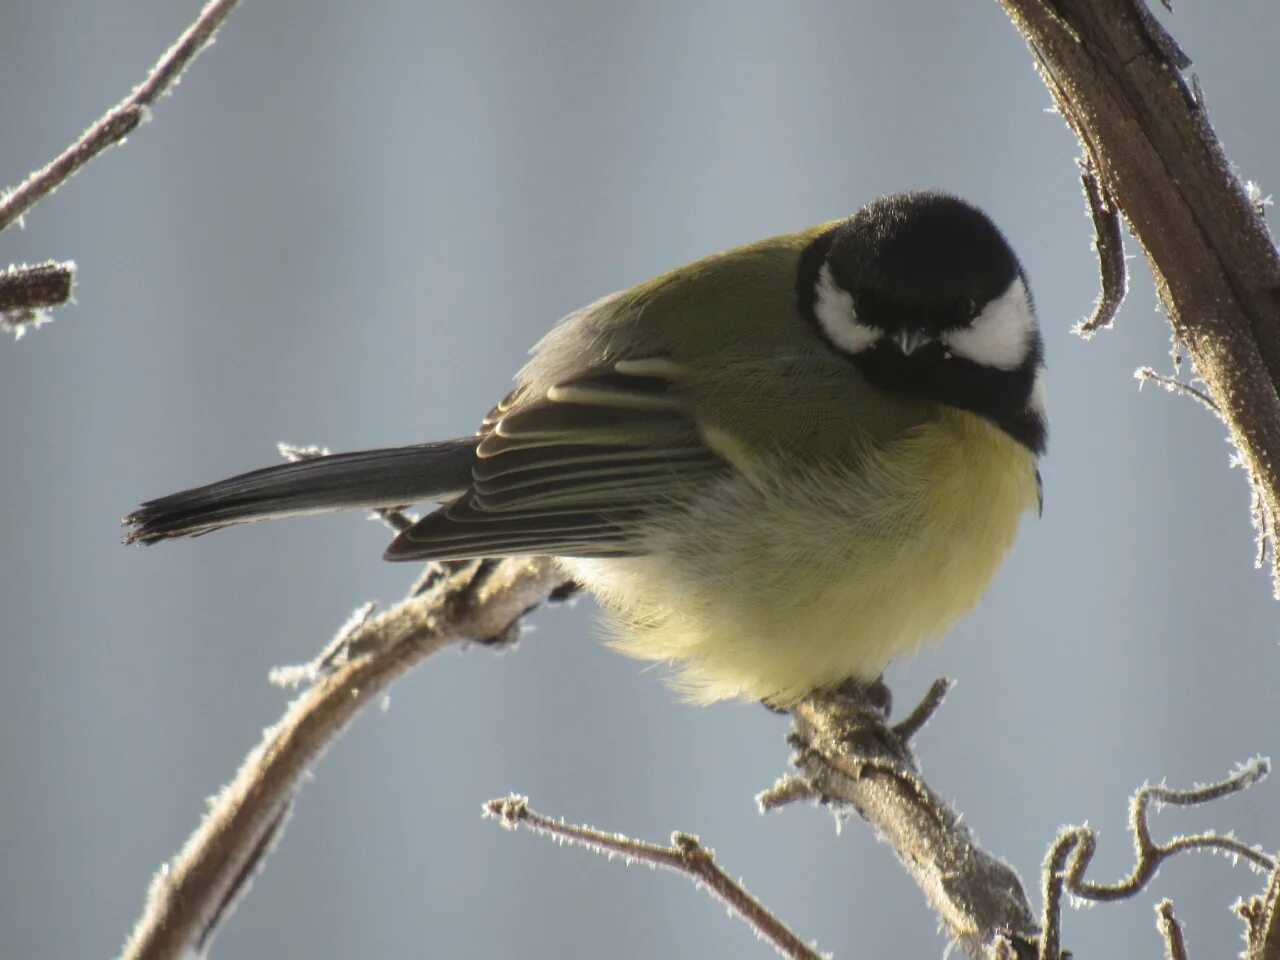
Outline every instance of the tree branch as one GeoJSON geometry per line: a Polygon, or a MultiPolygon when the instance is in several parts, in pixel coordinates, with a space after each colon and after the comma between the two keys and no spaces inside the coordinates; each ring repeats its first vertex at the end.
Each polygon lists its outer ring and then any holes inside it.
{"type": "Polygon", "coordinates": [[[1154,383],[1167,392],[1188,397],[1193,399],[1214,414],[1220,416],[1221,412],[1215,401],[1203,391],[1193,385],[1180,380],[1172,376],[1161,374],[1152,368],[1144,366],[1134,370],[1134,378],[1139,381],[1139,387],[1149,382],[1154,383]]]}
{"type": "Polygon", "coordinates": [[[9,227],[46,196],[53,192],[104,150],[124,140],[148,115],[150,109],[161,96],[168,92],[195,58],[210,42],[240,0],[210,0],[196,19],[154,66],[144,81],[124,100],[109,110],[78,139],[47,165],[31,173],[23,182],[0,196],[0,231],[9,227]]]}
{"type": "Polygon", "coordinates": [[[840,809],[853,808],[893,848],[904,868],[921,889],[949,935],[971,958],[984,958],[1003,950],[1006,956],[1031,956],[1039,932],[1020,879],[1012,868],[983,850],[957,813],[923,780],[904,733],[913,734],[939,705],[946,690],[945,681],[933,686],[920,706],[897,728],[888,725],[886,716],[853,689],[808,698],[794,709],[791,743],[796,750],[791,762],[803,772],[803,779],[787,776],[757,798],[764,812],[812,795],[840,809]]]}
{"type": "MultiPolygon", "coordinates": [[[[160,59],[133,93],[104,114],[79,138],[45,166],[29,174],[19,185],[0,194],[0,232],[21,221],[24,214],[53,192],[106,149],[121,142],[148,117],[152,107],[176,82],[213,37],[240,0],[209,0],[196,19],[160,59]]],[[[50,262],[31,267],[12,267],[0,273],[0,330],[12,330],[17,337],[48,319],[43,310],[65,304],[70,298],[75,269],[73,262],[57,264],[50,262]]]]}
{"type": "Polygon", "coordinates": [[[1165,943],[1167,960],[1189,960],[1183,930],[1175,915],[1172,901],[1166,898],[1157,905],[1157,927],[1165,943]]]}
{"type": "MultiPolygon", "coordinates": [[[[1097,833],[1089,827],[1072,827],[1062,830],[1046,857],[1043,880],[1044,896],[1043,933],[1039,954],[1040,960],[1061,960],[1060,935],[1061,902],[1064,892],[1091,901],[1107,902],[1131,898],[1146,887],[1165,860],[1181,852],[1192,850],[1216,851],[1244,861],[1258,869],[1272,871],[1276,865],[1274,860],[1233,837],[1212,832],[1180,836],[1164,843],[1157,843],[1152,836],[1149,816],[1152,805],[1198,806],[1241,792],[1258,783],[1269,774],[1269,761],[1256,758],[1222,781],[1193,790],[1175,790],[1162,786],[1143,785],[1135,794],[1130,806],[1130,828],[1134,838],[1135,864],[1129,875],[1112,884],[1097,883],[1084,878],[1096,849],[1097,833]]],[[[1170,934],[1162,919],[1161,928],[1168,941],[1170,934]]]]}
{"type": "Polygon", "coordinates": [[[1100,283],[1100,294],[1091,317],[1081,322],[1075,329],[1080,336],[1089,339],[1099,330],[1110,328],[1126,296],[1128,280],[1120,215],[1113,198],[1105,196],[1094,172],[1086,166],[1081,175],[1081,181],[1088,203],[1095,234],[1094,244],[1099,263],[1100,283]]]}
{"type": "MultiPolygon", "coordinates": [[[[1158,293],[1177,339],[1185,345],[1225,422],[1256,493],[1255,524],[1263,541],[1272,541],[1280,509],[1280,258],[1257,203],[1234,173],[1208,120],[1198,86],[1181,78],[1189,61],[1140,0],[999,0],[1028,45],[1059,110],[1077,136],[1103,196],[1117,204],[1148,257],[1158,293]]],[[[1274,589],[1280,598],[1280,555],[1270,548],[1274,589]]]]}
{"type": "Polygon", "coordinates": [[[1263,894],[1242,902],[1237,907],[1237,913],[1245,922],[1246,960],[1280,960],[1280,857],[1276,866],[1272,871],[1263,894]]]}
{"type": "Polygon", "coordinates": [[[537,833],[610,857],[620,855],[629,863],[635,861],[687,875],[728,907],[730,911],[746,922],[760,938],[770,943],[781,956],[795,960],[822,960],[822,955],[805,942],[782,921],[716,864],[713,851],[703,846],[696,836],[680,832],[672,833],[672,846],[667,847],[550,818],[530,809],[527,798],[513,795],[487,802],[484,807],[485,814],[499,821],[505,828],[514,830],[523,825],[537,833]]]}
{"type": "Polygon", "coordinates": [[[435,652],[465,640],[507,639],[521,617],[566,582],[548,558],[472,562],[455,566],[409,598],[378,616],[354,617],[312,671],[319,679],[287,708],[285,715],[248,755],[233,780],[214,801],[207,816],[176,857],[159,872],[152,883],[142,915],[124,949],[124,960],[158,960],[202,952],[276,840],[303,775],[364,707],[377,699],[392,681],[435,652]]]}
{"type": "Polygon", "coordinates": [[[76,266],[70,261],[59,263],[51,260],[37,265],[13,265],[0,272],[0,332],[12,332],[18,340],[30,329],[36,329],[48,319],[45,311],[67,302],[71,298],[76,266]]]}

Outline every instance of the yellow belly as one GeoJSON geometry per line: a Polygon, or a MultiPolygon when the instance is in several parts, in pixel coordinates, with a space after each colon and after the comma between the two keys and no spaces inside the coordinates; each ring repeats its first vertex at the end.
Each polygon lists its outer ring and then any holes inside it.
{"type": "Polygon", "coordinates": [[[618,626],[617,646],[628,655],[673,663],[676,686],[703,703],[730,697],[758,699],[785,706],[813,691],[850,679],[874,681],[892,659],[939,637],[978,602],[1014,540],[1021,515],[1039,501],[1034,458],[1026,449],[980,417],[948,409],[934,422],[853,467],[832,466],[820,471],[774,466],[730,481],[650,539],[647,556],[626,559],[561,561],[604,603],[618,626]]]}

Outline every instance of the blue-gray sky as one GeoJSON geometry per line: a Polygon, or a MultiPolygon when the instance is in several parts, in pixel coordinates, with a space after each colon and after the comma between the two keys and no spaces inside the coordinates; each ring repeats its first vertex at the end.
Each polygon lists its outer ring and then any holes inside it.
{"type": "MultiPolygon", "coordinates": [[[[0,956],[111,956],[133,922],[147,884],[288,697],[265,682],[270,666],[307,660],[361,600],[399,598],[415,571],[379,562],[386,531],[356,515],[265,525],[146,550],[121,547],[117,519],[141,499],[272,461],[276,440],[354,448],[466,434],[501,393],[536,336],[573,307],[709,251],[847,213],[875,195],[908,187],[946,187],[987,208],[1023,256],[1046,329],[1052,430],[1044,519],[1030,522],[986,602],[943,643],[890,671],[901,704],[942,673],[960,682],[918,746],[928,775],[990,847],[1032,878],[1057,827],[1086,819],[1103,830],[1096,867],[1108,878],[1128,869],[1125,799],[1142,780],[1204,781],[1275,745],[1280,657],[1267,576],[1254,571],[1244,476],[1228,467],[1223,428],[1193,402],[1135,388],[1134,367],[1167,367],[1168,335],[1140,258],[1117,329],[1085,344],[1068,331],[1092,306],[1097,281],[1072,141],[997,4],[862,2],[477,2],[249,3],[144,127],[0,239],[0,262],[70,257],[81,265],[76,305],[22,343],[0,342],[0,464],[4,669],[0,673],[0,956]]],[[[217,944],[220,957],[768,957],[740,924],[682,880],[610,863],[480,822],[482,800],[518,790],[548,812],[653,839],[696,831],[792,925],[840,957],[940,955],[935,921],[888,851],[855,822],[837,836],[828,814],[804,808],[760,818],[751,798],[785,769],[785,720],[749,704],[689,708],[662,686],[661,673],[608,652],[588,603],[546,613],[515,653],[445,655],[393,688],[388,711],[363,717],[316,769],[280,848],[217,944]]],[[[131,87],[195,12],[195,2],[0,0],[0,182],[16,182],[131,87]]],[[[1267,0],[1236,0],[1230,10],[1185,2],[1167,22],[1194,59],[1215,123],[1242,177],[1279,185],[1280,8],[1267,0]]],[[[1178,900],[1195,956],[1221,955],[1239,944],[1228,905],[1259,882],[1217,858],[1173,862],[1137,903],[1066,915],[1067,942],[1081,956],[1160,955],[1150,906],[1163,894],[1178,900]]],[[[1276,784],[1204,812],[1161,814],[1159,832],[1217,825],[1277,848],[1276,784]]]]}

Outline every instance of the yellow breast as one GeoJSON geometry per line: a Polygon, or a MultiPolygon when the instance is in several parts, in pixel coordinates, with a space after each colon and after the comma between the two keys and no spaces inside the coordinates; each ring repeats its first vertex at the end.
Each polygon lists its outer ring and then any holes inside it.
{"type": "Polygon", "coordinates": [[[677,686],[701,702],[739,696],[787,705],[811,692],[850,679],[874,681],[892,659],[938,637],[979,600],[1014,540],[1021,515],[1039,502],[1033,455],[981,417],[950,409],[907,437],[863,460],[856,468],[835,465],[817,470],[782,464],[732,479],[650,538],[646,557],[563,561],[614,612],[621,636],[616,645],[629,655],[674,663],[677,686]]]}

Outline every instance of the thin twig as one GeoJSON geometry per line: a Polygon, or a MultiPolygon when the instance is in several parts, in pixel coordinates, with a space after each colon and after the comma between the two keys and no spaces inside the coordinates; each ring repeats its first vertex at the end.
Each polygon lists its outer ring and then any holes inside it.
{"type": "Polygon", "coordinates": [[[1065,828],[1051,847],[1046,858],[1043,877],[1044,904],[1041,925],[1040,960],[1060,960],[1061,901],[1064,892],[1092,901],[1113,901],[1129,898],[1145,888],[1165,860],[1181,852],[1192,850],[1211,850],[1242,859],[1259,870],[1274,870],[1275,862],[1260,851],[1232,837],[1212,832],[1180,836],[1164,843],[1157,843],[1151,835],[1150,812],[1152,805],[1197,806],[1246,790],[1265,778],[1270,770],[1269,760],[1258,758],[1243,766],[1235,773],[1222,781],[1191,790],[1175,790],[1162,786],[1144,785],[1135,794],[1130,806],[1130,824],[1135,846],[1135,863],[1129,875],[1111,884],[1088,881],[1084,876],[1096,850],[1096,832],[1086,826],[1065,828]]]}
{"type": "Polygon", "coordinates": [[[1165,943],[1167,960],[1189,960],[1183,929],[1175,914],[1172,901],[1166,898],[1159,903],[1156,908],[1157,916],[1157,927],[1165,943]]]}
{"type": "Polygon", "coordinates": [[[768,813],[788,804],[822,798],[807,778],[793,775],[786,775],[776,780],[774,784],[757,795],[756,799],[758,808],[761,813],[768,813]]]}
{"type": "Polygon", "coordinates": [[[1198,402],[1215,415],[1221,417],[1221,409],[1218,405],[1208,394],[1192,385],[1170,376],[1161,374],[1150,367],[1140,367],[1134,371],[1134,377],[1139,381],[1140,387],[1148,382],[1154,383],[1170,393],[1188,397],[1198,402]]]}
{"type": "Polygon", "coordinates": [[[144,81],[129,96],[107,112],[78,139],[47,165],[31,174],[16,187],[0,196],[0,232],[17,221],[38,202],[54,191],[104,150],[124,140],[147,116],[152,107],[177,81],[193,60],[210,42],[240,0],[210,0],[195,20],[154,66],[144,81]]]}
{"type": "Polygon", "coordinates": [[[904,744],[910,742],[929,721],[942,704],[954,683],[950,678],[940,678],[935,680],[922,699],[907,717],[893,726],[892,731],[904,744]]]}
{"type": "Polygon", "coordinates": [[[349,653],[299,696],[247,757],[235,777],[213,802],[206,817],[178,855],[154,878],[143,913],[122,953],[124,960],[158,960],[187,955],[209,940],[280,830],[282,812],[292,799],[305,773],[367,703],[376,702],[390,683],[430,655],[461,641],[499,636],[565,580],[547,558],[521,558],[493,564],[471,563],[438,582],[433,589],[413,596],[376,617],[360,617],[358,626],[344,634],[344,649],[349,653]]]}
{"type": "Polygon", "coordinates": [[[274,667],[269,672],[268,681],[277,687],[294,689],[317,682],[321,678],[349,661],[352,654],[352,639],[372,618],[377,606],[373,601],[366,601],[357,607],[348,619],[336,632],[332,640],[312,660],[305,663],[274,667]]]}
{"type": "Polygon", "coordinates": [[[1094,171],[1089,166],[1083,165],[1081,180],[1088,203],[1095,234],[1094,244],[1099,263],[1100,291],[1092,316],[1077,325],[1074,331],[1087,340],[1099,330],[1110,328],[1126,296],[1128,279],[1122,232],[1121,217],[1114,198],[1106,195],[1094,171]]]}
{"type": "Polygon", "coordinates": [[[1261,925],[1258,946],[1259,960],[1280,960],[1280,862],[1271,874],[1265,893],[1262,898],[1261,925]]]}
{"type": "Polygon", "coordinates": [[[1263,894],[1238,903],[1236,911],[1246,924],[1245,938],[1247,947],[1245,955],[1246,960],[1280,960],[1280,864],[1272,870],[1263,894]]]}
{"type": "Polygon", "coordinates": [[[484,813],[512,831],[523,825],[537,833],[607,856],[620,855],[628,862],[640,862],[687,875],[723,903],[754,930],[759,937],[770,943],[781,956],[795,960],[822,960],[822,955],[806,943],[757,899],[716,864],[713,851],[703,846],[696,836],[680,832],[672,833],[672,846],[668,847],[550,818],[530,809],[527,797],[513,796],[489,801],[484,805],[484,813]]]}
{"type": "Polygon", "coordinates": [[[0,272],[0,332],[13,332],[19,340],[29,328],[36,328],[44,322],[46,310],[66,303],[72,296],[76,268],[73,262],[49,261],[33,265],[13,265],[0,272]]]}

